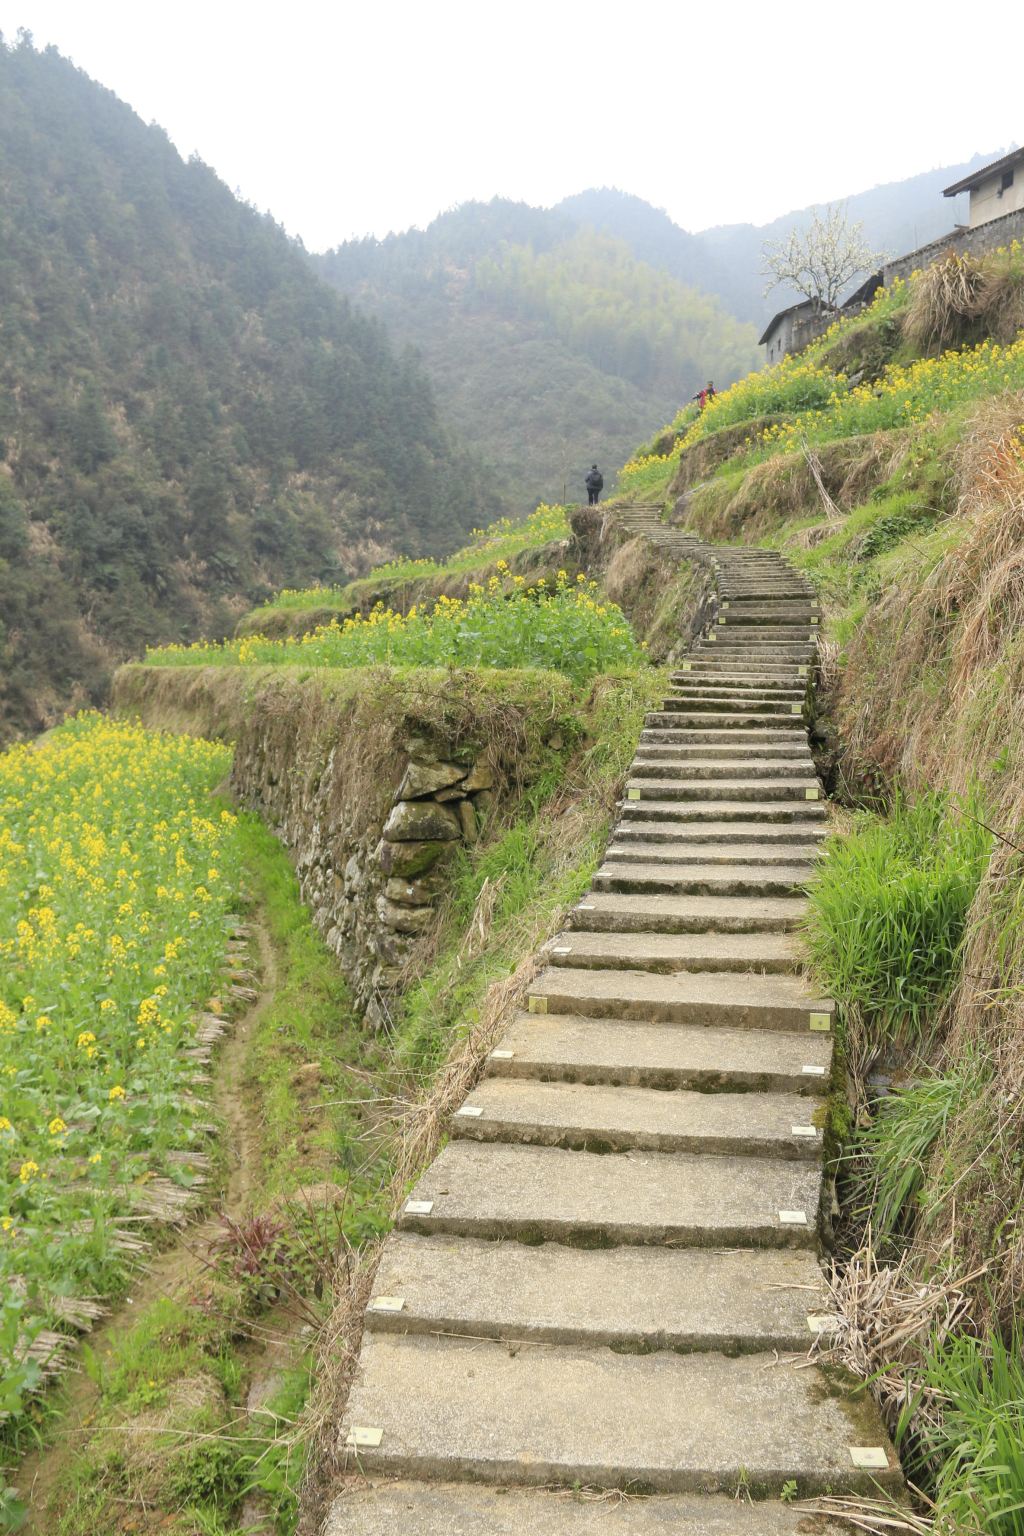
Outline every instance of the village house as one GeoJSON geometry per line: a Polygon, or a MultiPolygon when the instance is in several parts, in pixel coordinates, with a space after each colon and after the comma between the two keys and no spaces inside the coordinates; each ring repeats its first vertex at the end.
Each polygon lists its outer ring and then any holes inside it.
{"type": "Polygon", "coordinates": [[[976,171],[944,190],[943,196],[954,197],[963,192],[969,192],[969,228],[973,230],[992,221],[1024,209],[1024,149],[1018,149],[976,171]]]}
{"type": "MultiPolygon", "coordinates": [[[[904,255],[886,261],[880,273],[871,275],[844,303],[838,313],[848,316],[864,306],[883,282],[887,287],[897,277],[905,278],[948,253],[979,254],[1024,239],[1024,148],[1015,150],[980,168],[944,190],[945,198],[969,192],[969,224],[957,226],[946,235],[904,255]]],[[[836,318],[836,312],[806,299],[774,315],[759,341],[766,348],[765,363],[771,365],[790,353],[802,350],[836,318]]]]}

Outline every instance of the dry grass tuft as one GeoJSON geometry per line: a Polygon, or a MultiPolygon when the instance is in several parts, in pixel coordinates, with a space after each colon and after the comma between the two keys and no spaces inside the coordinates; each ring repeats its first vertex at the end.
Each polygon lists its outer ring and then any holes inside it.
{"type": "Polygon", "coordinates": [[[300,1515],[295,1536],[319,1536],[343,1461],[338,1444],[338,1429],[354,1375],[362,1339],[365,1314],[383,1244],[376,1243],[355,1254],[346,1246],[339,1259],[330,1290],[335,1301],[315,1339],[311,1394],[293,1433],[305,1448],[305,1472],[300,1492],[300,1515]]]}
{"type": "Polygon", "coordinates": [[[944,258],[932,264],[916,277],[911,287],[909,302],[903,318],[903,334],[913,346],[922,351],[940,351],[959,345],[972,338],[978,327],[978,309],[984,281],[982,263],[969,254],[961,255],[951,250],[944,258]]]}
{"type": "Polygon", "coordinates": [[[1002,344],[1012,342],[1024,326],[1024,268],[1018,255],[1009,250],[999,250],[985,258],[983,280],[978,300],[978,307],[987,333],[1002,344]]]}
{"type": "MultiPolygon", "coordinates": [[[[843,1528],[883,1536],[887,1532],[907,1533],[911,1536],[931,1536],[936,1530],[935,1524],[929,1517],[915,1513],[904,1505],[883,1499],[825,1496],[820,1498],[799,1502],[791,1507],[794,1511],[811,1516],[820,1516],[841,1522],[843,1528]]],[[[959,1536],[968,1536],[965,1531],[959,1536]]]]}
{"type": "Polygon", "coordinates": [[[915,1373],[925,1348],[951,1333],[968,1315],[970,1288],[988,1272],[988,1263],[957,1279],[937,1271],[923,1282],[916,1272],[915,1256],[905,1252],[896,1264],[879,1263],[869,1230],[859,1251],[840,1266],[833,1263],[828,1281],[830,1291],[832,1332],[821,1336],[820,1354],[840,1364],[871,1385],[891,1430],[911,1401],[916,1388],[915,1373]]]}
{"type": "Polygon", "coordinates": [[[1024,395],[1011,392],[986,402],[973,417],[956,456],[957,511],[949,524],[945,551],[927,574],[908,566],[855,633],[840,680],[837,712],[852,768],[915,789],[941,784],[962,800],[979,780],[987,801],[986,821],[996,834],[994,849],[970,910],[960,978],[936,1032],[951,1069],[980,1060],[989,1064],[990,1088],[966,1100],[945,1125],[929,1161],[917,1254],[919,1266],[955,1261],[960,1273],[973,1274],[992,1261],[982,1283],[972,1284],[972,1320],[977,1327],[1010,1322],[1024,1284],[1024,1229],[1019,1164],[1024,1135],[1024,641],[1024,395]]]}
{"type": "Polygon", "coordinates": [[[873,765],[913,787],[936,781],[962,793],[982,762],[998,757],[1019,710],[1001,714],[988,694],[996,666],[1007,668],[1001,691],[1008,701],[1024,678],[1024,661],[1015,645],[1024,617],[1024,394],[1010,393],[990,401],[975,415],[958,454],[955,473],[959,496],[947,551],[925,576],[914,566],[883,595],[853,639],[845,672],[840,716],[854,765],[873,765]]]}

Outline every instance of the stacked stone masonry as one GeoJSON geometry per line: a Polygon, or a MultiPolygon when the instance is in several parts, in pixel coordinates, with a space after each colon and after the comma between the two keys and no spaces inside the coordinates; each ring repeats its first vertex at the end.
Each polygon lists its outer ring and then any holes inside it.
{"type": "Polygon", "coordinates": [[[326,1523],[327,1536],[469,1536],[601,1532],[603,1536],[821,1536],[841,1528],[791,1498],[902,1491],[899,1463],[870,1399],[818,1365],[813,1346],[831,1327],[819,1253],[823,1236],[823,1148],[835,1008],[808,985],[796,930],[826,824],[803,718],[815,663],[817,606],[804,579],[774,553],[707,546],[662,524],[657,508],[632,508],[624,519],[672,557],[703,561],[714,572],[718,607],[674,674],[663,708],[647,718],[605,861],[565,929],[547,945],[544,968],[451,1125],[451,1138],[406,1201],[377,1273],[355,1380],[338,1432],[350,1473],[326,1523]]]}
{"type": "Polygon", "coordinates": [[[322,763],[300,771],[287,759],[294,746],[288,737],[274,747],[262,737],[237,751],[233,780],[241,800],[258,808],[292,852],[304,902],[349,979],[356,1008],[374,1030],[386,1024],[391,996],[402,983],[420,940],[432,926],[445,884],[444,863],[453,846],[474,843],[494,800],[495,771],[484,755],[461,763],[437,756],[437,748],[424,737],[409,737],[396,770],[402,776],[385,816],[369,816],[340,782],[332,750],[322,763]]]}

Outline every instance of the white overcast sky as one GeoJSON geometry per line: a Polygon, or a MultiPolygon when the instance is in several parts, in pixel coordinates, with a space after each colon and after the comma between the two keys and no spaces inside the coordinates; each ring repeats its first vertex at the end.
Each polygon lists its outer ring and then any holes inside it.
{"type": "Polygon", "coordinates": [[[183,154],[197,152],[232,187],[318,251],[351,236],[421,225],[457,202],[499,194],[546,206],[587,186],[615,185],[663,207],[686,229],[771,217],[1019,142],[1024,124],[1019,75],[1024,8],[982,0],[948,14],[944,0],[904,5],[863,0],[855,5],[639,0],[628,3],[523,0],[499,7],[490,0],[334,0],[331,4],[176,0],[0,0],[0,29],[10,41],[20,26],[57,48],[168,132],[183,154]]]}

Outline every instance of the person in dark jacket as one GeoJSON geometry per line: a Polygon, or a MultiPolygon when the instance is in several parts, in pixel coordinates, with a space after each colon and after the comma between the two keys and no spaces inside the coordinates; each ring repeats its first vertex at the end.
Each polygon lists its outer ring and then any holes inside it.
{"type": "Polygon", "coordinates": [[[598,502],[600,493],[603,488],[603,477],[595,462],[586,477],[585,482],[588,493],[588,503],[595,506],[598,502]]]}

